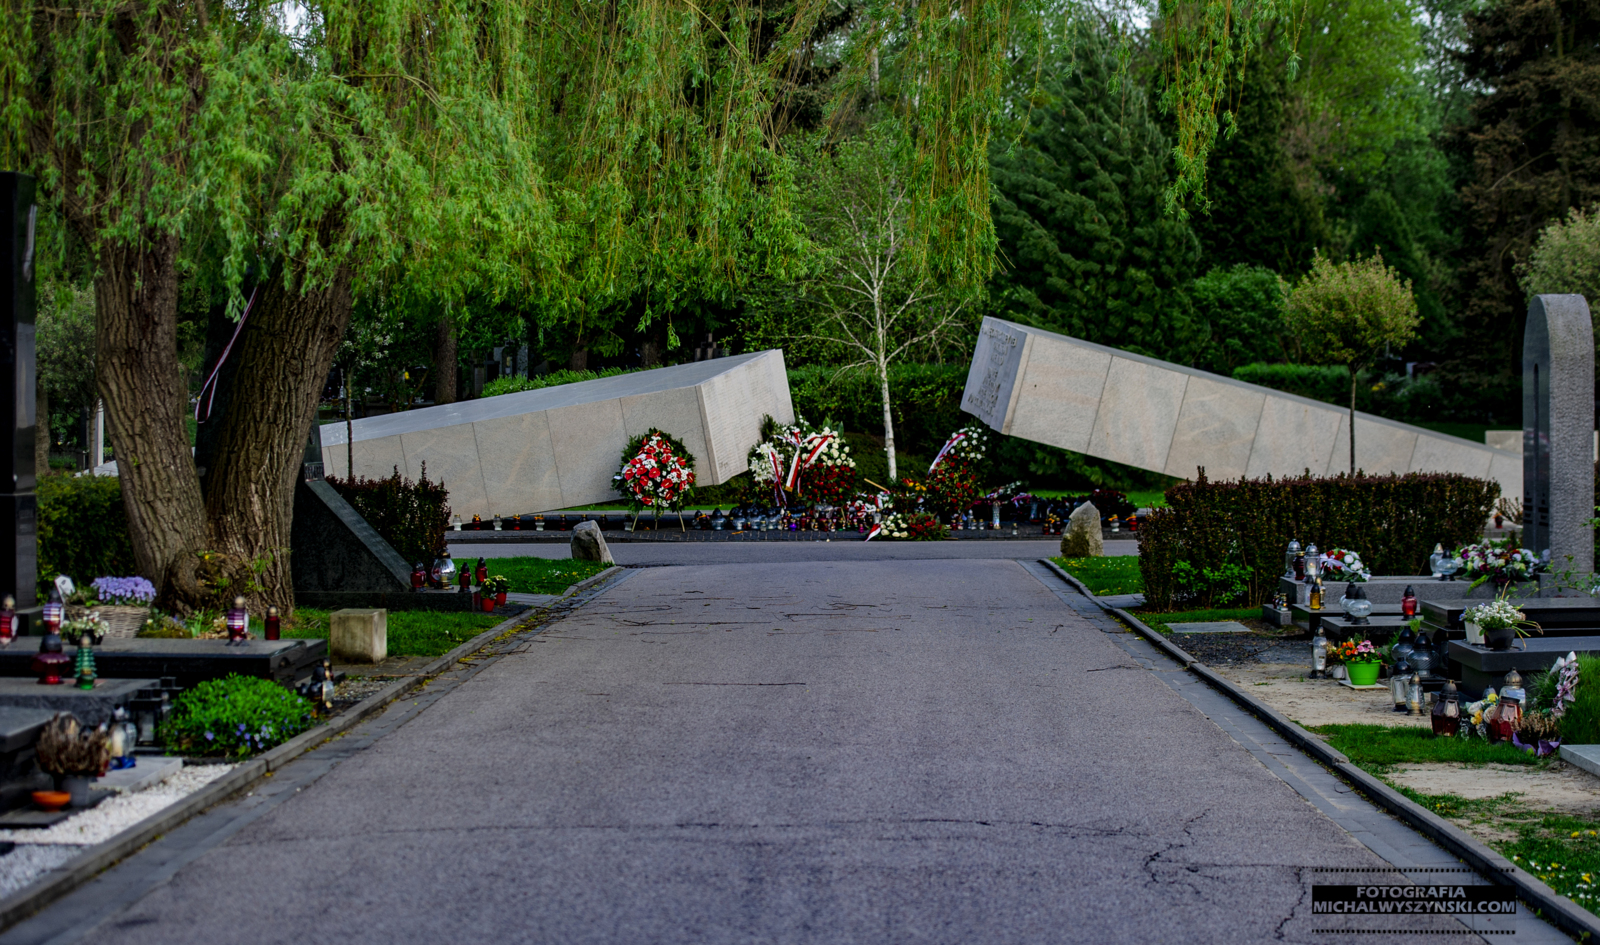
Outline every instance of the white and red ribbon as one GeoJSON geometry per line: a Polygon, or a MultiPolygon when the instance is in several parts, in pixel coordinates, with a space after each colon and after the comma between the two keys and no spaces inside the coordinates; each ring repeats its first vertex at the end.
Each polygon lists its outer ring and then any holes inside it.
{"type": "Polygon", "coordinates": [[[966,435],[962,433],[957,433],[952,435],[936,456],[929,468],[928,472],[930,476],[937,466],[956,444],[965,439],[966,435]]]}
{"type": "Polygon", "coordinates": [[[874,524],[866,536],[865,541],[869,541],[878,536],[882,530],[882,524],[874,524]]]}

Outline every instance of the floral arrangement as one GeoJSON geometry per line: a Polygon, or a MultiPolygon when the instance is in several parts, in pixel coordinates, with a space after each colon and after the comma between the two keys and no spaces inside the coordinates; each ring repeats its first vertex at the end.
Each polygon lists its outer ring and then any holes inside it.
{"type": "Polygon", "coordinates": [[[950,448],[950,452],[970,462],[975,463],[983,459],[990,448],[990,432],[986,426],[975,424],[969,424],[959,429],[955,434],[962,438],[950,448]]]}
{"type": "Polygon", "coordinates": [[[1348,582],[1360,583],[1368,581],[1371,576],[1370,570],[1364,565],[1356,552],[1345,549],[1332,549],[1323,556],[1326,577],[1332,580],[1342,580],[1348,582]]]}
{"type": "Polygon", "coordinates": [[[934,516],[923,512],[895,512],[884,516],[879,534],[883,537],[904,540],[940,540],[946,537],[948,531],[934,516]]]}
{"type": "Polygon", "coordinates": [[[59,628],[59,634],[64,642],[75,645],[86,635],[90,635],[92,644],[98,647],[110,628],[97,611],[89,613],[83,617],[64,621],[59,628]]]}
{"type": "Polygon", "coordinates": [[[1567,709],[1575,700],[1575,691],[1579,681],[1579,670],[1576,652],[1570,652],[1567,656],[1557,659],[1549,671],[1557,680],[1556,688],[1550,712],[1551,716],[1558,720],[1564,715],[1567,709]]]}
{"type": "Polygon", "coordinates": [[[694,458],[682,444],[659,430],[652,428],[630,442],[624,452],[620,471],[613,477],[614,488],[638,508],[674,509],[680,506],[688,491],[695,484],[694,458]]]}
{"type": "Polygon", "coordinates": [[[1463,619],[1476,624],[1483,630],[1518,628],[1531,625],[1525,614],[1509,601],[1502,598],[1497,599],[1475,606],[1465,611],[1463,619]]]}
{"type": "Polygon", "coordinates": [[[1532,580],[1537,573],[1544,569],[1544,563],[1533,551],[1512,545],[1510,539],[1502,539],[1465,546],[1458,555],[1463,573],[1473,578],[1473,588],[1491,580],[1500,586],[1514,581],[1532,580]]]}
{"type": "Polygon", "coordinates": [[[1460,737],[1470,737],[1474,735],[1487,739],[1488,734],[1485,716],[1499,701],[1498,694],[1491,689],[1485,693],[1485,697],[1466,706],[1463,715],[1463,722],[1458,733],[1460,737]]]}
{"type": "Polygon", "coordinates": [[[1365,663],[1380,662],[1383,658],[1377,647],[1369,640],[1363,640],[1358,643],[1354,641],[1344,641],[1331,648],[1328,654],[1328,658],[1335,661],[1345,663],[1365,663]]]}
{"type": "Polygon", "coordinates": [[[964,456],[947,456],[927,475],[928,504],[932,509],[943,514],[954,515],[964,513],[975,505],[982,493],[977,468],[973,462],[964,456]]]}
{"type": "Polygon", "coordinates": [[[505,575],[493,575],[488,578],[487,585],[489,592],[495,594],[508,593],[510,588],[510,581],[505,575]]]}
{"type": "Polygon", "coordinates": [[[106,605],[129,606],[148,606],[156,595],[156,590],[150,581],[142,577],[99,577],[90,583],[99,602],[106,605]]]}
{"type": "Polygon", "coordinates": [[[813,427],[802,418],[792,425],[779,425],[769,416],[763,420],[761,441],[750,450],[747,457],[753,483],[756,487],[778,493],[786,492],[827,503],[837,503],[855,492],[856,484],[856,464],[841,431],[826,423],[820,427],[813,427]]]}

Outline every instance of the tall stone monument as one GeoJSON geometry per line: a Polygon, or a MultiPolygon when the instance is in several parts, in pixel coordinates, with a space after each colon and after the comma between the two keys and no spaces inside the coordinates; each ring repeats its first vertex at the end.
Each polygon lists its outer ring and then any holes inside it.
{"type": "Polygon", "coordinates": [[[8,419],[0,429],[0,532],[0,594],[14,594],[19,615],[26,620],[36,605],[37,561],[37,517],[35,451],[35,274],[36,236],[38,217],[34,180],[26,175],[5,171],[0,174],[0,366],[0,415],[8,419]]]}
{"type": "Polygon", "coordinates": [[[1523,375],[1524,546],[1540,554],[1548,553],[1552,569],[1588,573],[1593,571],[1593,529],[1586,523],[1595,515],[1594,434],[1594,344],[1590,308],[1581,295],[1538,295],[1531,301],[1524,334],[1523,375]]]}

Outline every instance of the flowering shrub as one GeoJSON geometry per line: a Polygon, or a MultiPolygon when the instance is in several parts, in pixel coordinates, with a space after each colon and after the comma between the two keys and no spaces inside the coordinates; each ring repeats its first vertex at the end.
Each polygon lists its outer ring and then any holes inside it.
{"type": "Polygon", "coordinates": [[[695,481],[693,456],[682,444],[666,434],[653,428],[631,441],[625,449],[619,473],[614,478],[614,488],[637,507],[644,507],[658,510],[678,508],[695,481]]]}
{"type": "Polygon", "coordinates": [[[1340,580],[1348,582],[1365,582],[1371,578],[1371,572],[1365,566],[1356,552],[1345,549],[1334,549],[1324,554],[1324,564],[1327,570],[1326,578],[1333,580],[1340,580]]]}
{"type": "Polygon", "coordinates": [[[941,540],[947,536],[947,529],[933,516],[924,512],[895,512],[884,517],[882,522],[881,537],[903,540],[941,540]]]}
{"type": "Polygon", "coordinates": [[[1512,545],[1509,539],[1500,539],[1466,546],[1459,552],[1463,573],[1473,578],[1474,587],[1491,580],[1501,584],[1510,582],[1531,580],[1543,567],[1543,562],[1530,550],[1512,545]]]}
{"type": "Polygon", "coordinates": [[[99,601],[106,605],[147,606],[154,599],[156,591],[151,582],[141,576],[132,577],[97,577],[91,584],[99,601]]]}
{"type": "Polygon", "coordinates": [[[1369,640],[1363,640],[1358,643],[1354,641],[1344,641],[1329,650],[1329,659],[1345,663],[1369,663],[1381,661],[1382,657],[1373,643],[1369,640]]]}
{"type": "Polygon", "coordinates": [[[242,758],[282,743],[310,727],[314,721],[311,704],[298,694],[269,680],[232,675],[224,679],[205,681],[180,695],[175,702],[171,716],[161,724],[159,734],[169,751],[198,755],[219,755],[242,758]]]}

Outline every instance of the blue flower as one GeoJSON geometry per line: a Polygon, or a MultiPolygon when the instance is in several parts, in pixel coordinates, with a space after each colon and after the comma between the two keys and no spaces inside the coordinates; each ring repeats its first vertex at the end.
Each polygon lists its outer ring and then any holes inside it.
{"type": "Polygon", "coordinates": [[[208,731],[205,734],[207,741],[213,741],[215,736],[212,732],[208,731]]]}

